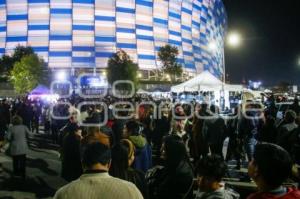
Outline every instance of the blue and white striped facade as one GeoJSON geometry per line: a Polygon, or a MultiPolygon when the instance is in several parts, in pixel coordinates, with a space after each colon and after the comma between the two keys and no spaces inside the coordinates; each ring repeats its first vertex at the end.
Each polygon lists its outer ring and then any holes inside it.
{"type": "Polygon", "coordinates": [[[108,60],[117,49],[124,49],[134,61],[138,63],[141,70],[152,70],[161,68],[157,57],[157,53],[160,47],[168,43],[178,47],[180,53],[179,60],[187,72],[198,73],[208,70],[220,78],[223,72],[222,67],[224,40],[226,25],[226,12],[222,0],[0,0],[0,55],[12,53],[16,45],[29,45],[48,63],[49,68],[105,68],[108,60]],[[217,44],[217,52],[210,52],[208,47],[211,41],[217,44]]]}

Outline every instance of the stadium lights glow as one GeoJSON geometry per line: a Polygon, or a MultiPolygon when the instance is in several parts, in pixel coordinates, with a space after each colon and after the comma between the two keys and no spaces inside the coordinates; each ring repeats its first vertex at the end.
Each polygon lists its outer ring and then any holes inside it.
{"type": "Polygon", "coordinates": [[[65,71],[59,71],[56,75],[56,79],[59,80],[63,81],[67,79],[67,75],[65,71]]]}
{"type": "Polygon", "coordinates": [[[217,46],[216,42],[213,41],[209,43],[208,47],[211,52],[215,52],[217,50],[217,46]]]}
{"type": "Polygon", "coordinates": [[[230,45],[232,47],[238,47],[241,43],[241,38],[240,34],[239,34],[235,32],[231,33],[230,33],[227,40],[228,45],[230,45]]]}

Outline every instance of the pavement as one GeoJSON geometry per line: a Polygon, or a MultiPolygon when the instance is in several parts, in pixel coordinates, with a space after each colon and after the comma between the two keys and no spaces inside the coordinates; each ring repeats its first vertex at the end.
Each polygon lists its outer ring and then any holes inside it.
{"type": "Polygon", "coordinates": [[[12,159],[4,154],[0,152],[0,162],[2,165],[0,168],[0,199],[24,199],[47,198],[52,198],[57,190],[58,189],[67,183],[67,182],[60,177],[60,167],[61,167],[58,150],[58,146],[52,143],[49,135],[41,133],[37,134],[31,134],[29,141],[29,145],[30,149],[27,156],[26,179],[24,180],[20,178],[16,177],[12,177],[12,159]]]}

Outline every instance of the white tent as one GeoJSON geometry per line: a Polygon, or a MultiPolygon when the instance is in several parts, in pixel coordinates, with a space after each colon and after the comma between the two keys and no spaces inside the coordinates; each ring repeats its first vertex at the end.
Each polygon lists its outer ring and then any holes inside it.
{"type": "Polygon", "coordinates": [[[211,72],[205,71],[195,77],[181,84],[171,87],[171,91],[174,92],[181,92],[188,91],[190,92],[204,90],[217,90],[222,87],[222,81],[221,81],[210,73],[211,72]]]}
{"type": "Polygon", "coordinates": [[[225,85],[224,89],[228,91],[235,92],[242,92],[244,88],[243,89],[243,85],[241,85],[235,84],[237,85],[233,84],[225,84],[225,85]]]}
{"type": "Polygon", "coordinates": [[[140,88],[139,90],[138,88],[137,94],[149,94],[149,92],[144,90],[140,88]]]}

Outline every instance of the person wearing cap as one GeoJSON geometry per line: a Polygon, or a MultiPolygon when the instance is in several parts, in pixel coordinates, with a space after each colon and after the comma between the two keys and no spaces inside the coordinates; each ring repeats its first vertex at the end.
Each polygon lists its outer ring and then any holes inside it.
{"type": "Polygon", "coordinates": [[[109,147],[99,142],[93,142],[85,147],[82,152],[82,164],[84,171],[83,175],[80,176],[80,178],[64,186],[57,191],[53,199],[81,199],[85,198],[92,199],[111,199],[115,198],[120,199],[142,199],[143,197],[141,193],[133,183],[129,182],[110,176],[108,173],[110,167],[111,157],[111,151],[109,147]]]}
{"type": "Polygon", "coordinates": [[[292,169],[292,160],[288,152],[281,147],[277,145],[269,143],[262,143],[256,145],[252,161],[249,163],[248,170],[249,175],[254,181],[257,186],[259,191],[247,197],[247,199],[293,199],[300,198],[300,191],[295,188],[287,188],[282,185],[286,179],[290,176],[292,169]]]}
{"type": "Polygon", "coordinates": [[[285,149],[288,150],[290,143],[289,144],[289,139],[292,133],[298,126],[295,121],[296,121],[296,117],[297,117],[296,113],[292,110],[287,110],[285,114],[284,121],[285,124],[280,127],[278,131],[277,140],[277,142],[276,143],[285,149]]]}

